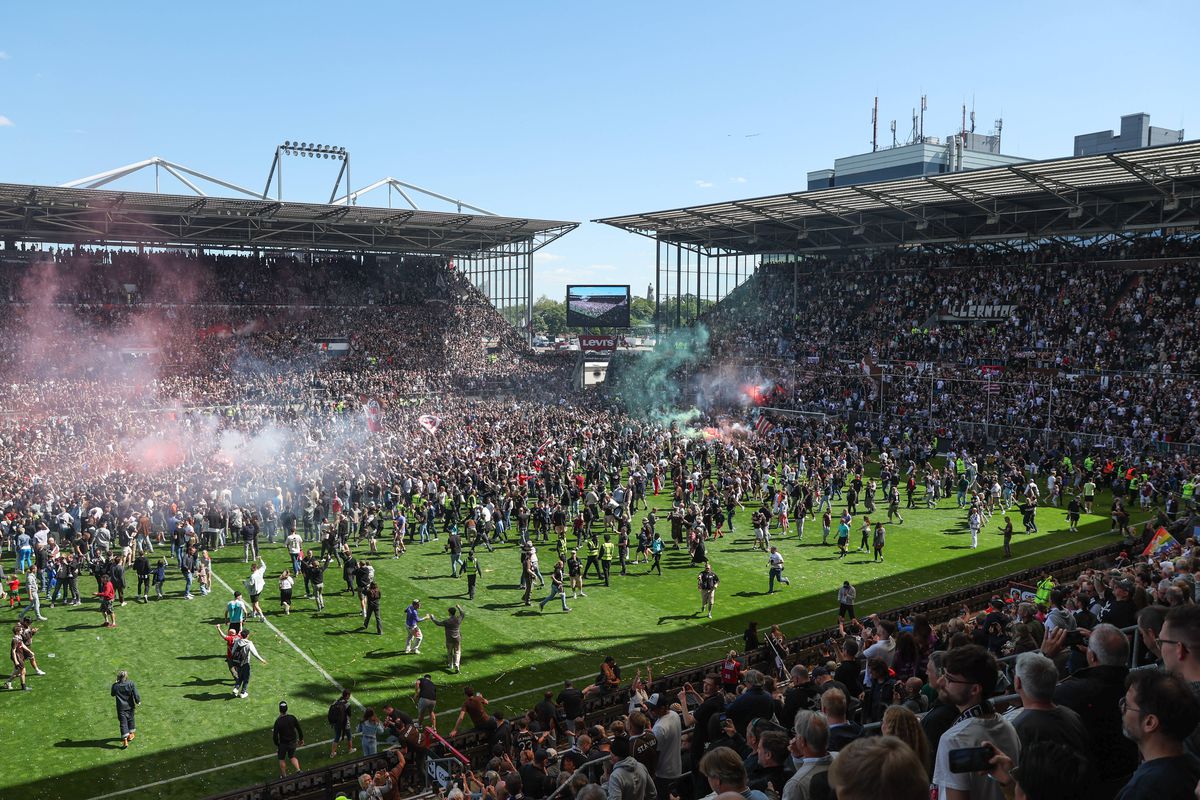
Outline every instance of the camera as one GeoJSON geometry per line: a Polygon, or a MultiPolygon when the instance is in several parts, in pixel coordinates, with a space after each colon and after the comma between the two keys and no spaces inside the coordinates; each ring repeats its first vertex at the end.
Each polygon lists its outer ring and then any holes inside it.
{"type": "Polygon", "coordinates": [[[990,767],[989,762],[994,754],[993,748],[986,746],[955,749],[949,751],[948,755],[950,771],[954,773],[969,773],[987,771],[990,767]]]}

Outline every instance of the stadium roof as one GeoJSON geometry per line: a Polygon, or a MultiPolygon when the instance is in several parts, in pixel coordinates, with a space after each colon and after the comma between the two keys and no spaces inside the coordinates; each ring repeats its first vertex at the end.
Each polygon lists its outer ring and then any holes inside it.
{"type": "Polygon", "coordinates": [[[1032,162],[992,168],[778,195],[600,219],[596,221],[663,241],[713,251],[739,253],[798,253],[870,247],[1091,235],[1143,230],[1200,226],[1200,141],[1118,153],[1032,162]]]}
{"type": "Polygon", "coordinates": [[[573,222],[413,210],[173,195],[30,185],[0,184],[0,240],[92,244],[142,244],[159,246],[342,250],[460,256],[493,249],[531,253],[579,226],[573,222]]]}

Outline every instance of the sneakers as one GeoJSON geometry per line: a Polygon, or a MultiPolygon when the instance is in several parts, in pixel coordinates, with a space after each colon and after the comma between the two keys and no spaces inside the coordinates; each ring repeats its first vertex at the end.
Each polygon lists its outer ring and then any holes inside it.
{"type": "Polygon", "coordinates": [[[420,652],[419,648],[413,650],[413,654],[420,654],[420,652]]]}
{"type": "Polygon", "coordinates": [[[40,669],[36,669],[35,674],[41,676],[43,676],[47,674],[47,673],[39,668],[40,669]]]}
{"type": "Polygon", "coordinates": [[[247,699],[248,697],[248,692],[244,691],[240,693],[240,698],[243,699],[247,699]]]}
{"type": "Polygon", "coordinates": [[[239,690],[235,687],[232,691],[232,695],[236,697],[240,694],[239,690]]]}
{"type": "Polygon", "coordinates": [[[571,612],[573,609],[569,607],[568,607],[564,609],[564,612],[571,612]]]}
{"type": "Polygon", "coordinates": [[[5,690],[12,690],[12,683],[7,681],[4,685],[5,690]]]}
{"type": "Polygon", "coordinates": [[[195,599],[193,595],[189,593],[184,595],[184,599],[189,600],[195,599]]]}
{"type": "Polygon", "coordinates": [[[708,619],[712,619],[712,612],[710,611],[707,615],[708,619]]]}

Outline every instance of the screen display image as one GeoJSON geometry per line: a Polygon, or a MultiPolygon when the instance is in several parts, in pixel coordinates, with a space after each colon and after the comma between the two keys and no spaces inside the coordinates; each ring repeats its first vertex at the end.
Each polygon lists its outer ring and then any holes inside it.
{"type": "Polygon", "coordinates": [[[620,327],[630,327],[630,285],[604,285],[602,286],[567,286],[567,299],[566,324],[572,327],[592,327],[597,326],[620,327]]]}

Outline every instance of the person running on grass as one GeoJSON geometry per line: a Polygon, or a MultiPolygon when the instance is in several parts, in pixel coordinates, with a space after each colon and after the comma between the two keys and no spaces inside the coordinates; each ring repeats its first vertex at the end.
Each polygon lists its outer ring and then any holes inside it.
{"type": "Polygon", "coordinates": [[[776,546],[771,545],[767,563],[769,570],[769,588],[768,593],[774,593],[774,582],[778,581],[783,585],[790,585],[790,580],[783,576],[784,559],[776,546]]]}
{"type": "Polygon", "coordinates": [[[287,777],[287,765],[289,761],[297,773],[302,770],[295,751],[304,744],[304,736],[299,720],[288,712],[288,703],[282,700],[279,704],[279,715],[275,721],[272,734],[273,740],[277,748],[277,753],[281,777],[287,777]]]}
{"type": "Polygon", "coordinates": [[[715,601],[716,590],[719,585],[719,578],[712,569],[711,564],[706,562],[704,569],[697,577],[697,585],[701,599],[701,610],[696,613],[703,614],[707,609],[707,616],[711,620],[715,601]]]}
{"type": "Polygon", "coordinates": [[[285,569],[278,579],[281,605],[284,611],[285,615],[290,615],[290,611],[295,580],[290,571],[285,569]]]}
{"type": "Polygon", "coordinates": [[[265,579],[266,565],[265,560],[259,557],[256,565],[244,582],[250,596],[250,603],[252,614],[265,621],[265,615],[260,604],[260,596],[265,587],[265,579]]]}
{"type": "Polygon", "coordinates": [[[22,690],[29,692],[30,688],[27,684],[27,673],[25,661],[34,657],[33,652],[25,642],[18,624],[13,626],[13,636],[10,642],[10,659],[13,666],[13,670],[4,685],[6,690],[12,690],[12,682],[14,678],[19,678],[22,690]]]}
{"type": "Polygon", "coordinates": [[[240,637],[233,643],[232,661],[237,670],[237,675],[233,689],[233,694],[245,700],[248,696],[248,687],[251,675],[251,657],[257,658],[265,665],[267,661],[258,652],[255,646],[250,640],[250,632],[247,628],[240,631],[240,637]]]}
{"type": "Polygon", "coordinates": [[[242,598],[242,593],[239,591],[235,591],[232,599],[227,605],[225,611],[225,619],[228,623],[231,630],[241,632],[245,617],[249,610],[242,598]]]}
{"type": "Polygon", "coordinates": [[[233,648],[235,643],[239,637],[239,632],[231,628],[226,629],[219,624],[214,626],[219,635],[226,642],[226,653],[225,658],[227,667],[233,680],[237,681],[237,669],[233,660],[233,648]]]}

